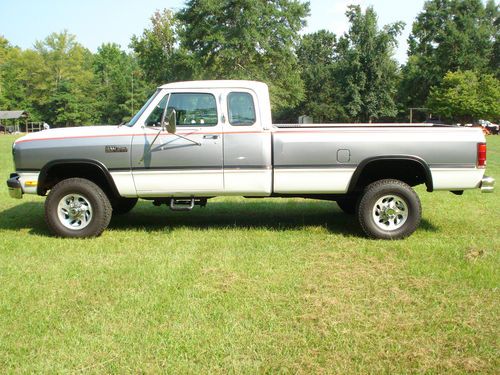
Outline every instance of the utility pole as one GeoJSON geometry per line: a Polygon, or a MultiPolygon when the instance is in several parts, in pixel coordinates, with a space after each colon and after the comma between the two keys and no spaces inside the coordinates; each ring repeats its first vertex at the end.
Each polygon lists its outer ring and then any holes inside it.
{"type": "Polygon", "coordinates": [[[132,70],[132,73],[131,78],[132,76],[131,85],[131,115],[133,118],[134,114],[134,73],[132,70]]]}

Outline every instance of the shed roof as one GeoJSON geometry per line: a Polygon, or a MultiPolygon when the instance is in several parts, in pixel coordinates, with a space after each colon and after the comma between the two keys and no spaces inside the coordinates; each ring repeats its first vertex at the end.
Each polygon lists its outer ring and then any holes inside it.
{"type": "Polygon", "coordinates": [[[21,110],[17,110],[15,111],[0,111],[0,119],[18,119],[22,117],[26,117],[28,116],[28,112],[21,110]]]}

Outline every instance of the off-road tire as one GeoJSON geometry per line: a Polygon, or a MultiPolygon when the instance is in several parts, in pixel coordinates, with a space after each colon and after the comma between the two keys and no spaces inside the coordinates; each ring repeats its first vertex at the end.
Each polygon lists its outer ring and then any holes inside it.
{"type": "Polygon", "coordinates": [[[113,212],[113,215],[123,215],[129,212],[134,208],[138,201],[138,199],[136,198],[128,198],[118,197],[120,198],[115,198],[111,199],[111,204],[113,212]]]}
{"type": "Polygon", "coordinates": [[[419,227],[422,212],[420,200],[415,191],[407,184],[399,180],[391,179],[385,179],[374,182],[366,187],[360,200],[357,213],[359,222],[363,230],[369,237],[377,239],[402,239],[412,234],[419,227]],[[405,221],[398,228],[391,230],[385,230],[380,227],[384,224],[377,224],[374,218],[377,202],[387,196],[396,196],[403,200],[407,210],[407,216],[405,221]]]}
{"type": "Polygon", "coordinates": [[[112,207],[107,196],[99,186],[88,180],[81,178],[68,178],[58,183],[51,189],[45,202],[45,220],[50,231],[56,236],[63,237],[82,238],[99,236],[107,227],[110,221],[112,213],[112,207]],[[85,197],[92,207],[92,215],[87,226],[81,229],[69,229],[64,225],[59,217],[58,208],[59,204],[66,195],[77,194],[85,197]]]}

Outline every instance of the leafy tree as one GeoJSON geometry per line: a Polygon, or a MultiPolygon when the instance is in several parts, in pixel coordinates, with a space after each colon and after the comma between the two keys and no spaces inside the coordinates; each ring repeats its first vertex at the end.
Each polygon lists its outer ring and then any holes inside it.
{"type": "Polygon", "coordinates": [[[42,73],[43,67],[43,63],[39,55],[35,52],[31,50],[23,51],[16,47],[8,49],[5,55],[5,59],[2,65],[2,78],[4,109],[20,109],[27,110],[33,119],[39,119],[37,110],[33,107],[32,96],[36,88],[34,77],[42,73]]]}
{"type": "Polygon", "coordinates": [[[205,79],[250,79],[263,81],[269,83],[272,103],[276,109],[297,105],[302,98],[304,92],[295,50],[295,46],[299,32],[305,24],[305,19],[309,12],[309,4],[294,0],[270,0],[266,1],[244,0],[189,0],[179,14],[181,45],[192,57],[197,66],[193,70],[197,77],[205,79]]]}
{"type": "Polygon", "coordinates": [[[476,119],[484,119],[497,120],[500,116],[500,81],[492,75],[486,74],[479,76],[473,71],[459,71],[455,72],[448,72],[444,77],[440,86],[431,88],[427,104],[432,111],[450,120],[457,120],[463,123],[472,122],[476,119]]]}
{"type": "Polygon", "coordinates": [[[398,77],[398,69],[396,61],[392,57],[394,48],[397,44],[397,38],[404,24],[400,22],[385,26],[380,30],[377,25],[377,15],[372,7],[368,7],[364,13],[359,6],[349,6],[346,14],[350,23],[350,28],[347,34],[340,38],[337,46],[339,66],[336,72],[336,81],[342,88],[342,103],[344,110],[344,118],[349,121],[362,122],[369,122],[384,117],[392,117],[396,115],[397,111],[394,99],[398,77]]]}
{"type": "Polygon", "coordinates": [[[98,120],[96,96],[96,88],[93,69],[93,57],[91,52],[76,42],[76,37],[66,32],[50,34],[44,41],[35,42],[35,51],[41,58],[39,70],[32,78],[33,90],[31,94],[34,106],[46,122],[58,125],[69,125],[91,123],[98,120]]]}
{"type": "Polygon", "coordinates": [[[4,63],[5,61],[5,56],[8,50],[11,48],[9,43],[7,39],[5,39],[1,34],[0,37],[0,64],[4,63]]]}
{"type": "Polygon", "coordinates": [[[144,101],[145,97],[145,90],[146,86],[141,72],[133,56],[121,50],[119,45],[115,44],[104,44],[99,47],[93,59],[93,64],[98,93],[97,108],[99,115],[100,122],[106,124],[116,124],[130,119],[133,114],[138,107],[138,103],[144,101]]]}
{"type": "Polygon", "coordinates": [[[32,110],[28,96],[29,92],[24,84],[38,67],[41,63],[33,55],[16,47],[11,46],[9,42],[4,38],[0,36],[0,109],[6,110],[23,109],[30,111],[32,110]]]}
{"type": "Polygon", "coordinates": [[[0,38],[0,105],[2,109],[24,109],[28,111],[32,120],[42,120],[54,125],[70,125],[96,123],[119,123],[130,118],[150,93],[151,87],[145,84],[142,71],[138,65],[135,57],[120,50],[119,46],[112,44],[101,46],[95,55],[77,43],[73,35],[64,32],[50,35],[44,40],[37,42],[34,49],[22,50],[16,47],[11,47],[4,38],[0,38]]]}
{"type": "Polygon", "coordinates": [[[403,106],[420,106],[425,102],[431,86],[437,85],[448,71],[467,70],[472,70],[482,73],[499,74],[498,51],[498,14],[498,7],[493,0],[489,0],[485,6],[481,0],[430,0],[425,3],[423,12],[419,14],[413,25],[412,32],[409,39],[409,60],[403,71],[403,79],[401,84],[399,96],[403,106]]]}
{"type": "Polygon", "coordinates": [[[151,18],[151,28],[145,29],[140,37],[133,35],[130,46],[134,51],[136,55],[138,63],[144,73],[146,80],[156,85],[163,83],[174,81],[191,79],[195,76],[193,63],[190,54],[180,45],[178,30],[180,26],[179,21],[173,11],[166,9],[161,12],[157,10],[151,18]]]}
{"type": "Polygon", "coordinates": [[[489,66],[491,67],[491,73],[495,75],[500,80],[500,14],[498,4],[497,6],[493,0],[487,2],[486,9],[486,17],[491,24],[493,44],[493,49],[491,55],[489,66]]]}
{"type": "Polygon", "coordinates": [[[304,35],[301,40],[297,49],[297,55],[301,71],[301,75],[305,88],[305,96],[303,101],[294,112],[294,119],[288,120],[295,121],[298,116],[302,114],[306,114],[313,117],[316,122],[331,122],[336,120],[341,117],[342,109],[339,102],[339,94],[340,88],[334,79],[337,62],[337,57],[335,52],[336,44],[336,35],[326,30],[321,30],[311,34],[304,35]]]}
{"type": "Polygon", "coordinates": [[[5,98],[4,79],[4,66],[6,62],[6,58],[8,53],[11,48],[9,43],[7,39],[0,35],[0,108],[3,108],[7,106],[7,99],[5,98]]]}

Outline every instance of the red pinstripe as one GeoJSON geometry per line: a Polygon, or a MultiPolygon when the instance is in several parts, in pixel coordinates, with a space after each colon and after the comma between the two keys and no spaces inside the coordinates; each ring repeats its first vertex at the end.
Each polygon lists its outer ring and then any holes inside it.
{"type": "MultiPolygon", "coordinates": [[[[92,138],[102,138],[128,136],[144,136],[145,133],[134,133],[130,134],[117,134],[95,135],[70,136],[68,137],[53,137],[33,139],[29,139],[16,141],[16,143],[20,143],[37,141],[60,140],[92,138]]],[[[348,132],[344,129],[301,129],[295,128],[293,129],[280,129],[273,131],[276,133],[286,134],[305,133],[338,133],[339,130],[343,130],[342,134],[350,133],[355,134],[370,132],[366,129],[361,129],[354,131],[350,128],[348,132]]],[[[208,135],[215,134],[219,135],[228,134],[228,135],[235,134],[264,134],[271,133],[268,131],[235,131],[225,132],[221,131],[211,132],[206,131],[200,132],[194,131],[196,132],[189,132],[177,133],[181,135],[208,135]]],[[[169,133],[165,132],[159,134],[163,136],[169,135],[169,133]]],[[[145,134],[148,136],[156,136],[155,132],[150,134],[145,134]]],[[[419,131],[424,130],[420,128],[419,131]]]]}

